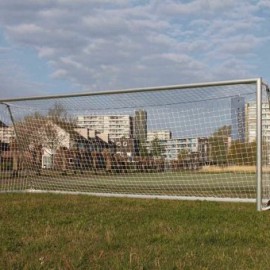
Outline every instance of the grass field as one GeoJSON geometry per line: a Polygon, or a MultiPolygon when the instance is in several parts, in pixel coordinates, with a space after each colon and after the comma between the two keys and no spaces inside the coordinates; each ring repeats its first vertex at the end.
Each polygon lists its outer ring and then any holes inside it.
{"type": "Polygon", "coordinates": [[[254,204],[174,201],[154,200],[103,198],[85,196],[42,194],[0,194],[0,269],[268,269],[270,264],[269,248],[270,244],[270,212],[256,212],[254,204]]]}
{"type": "Polygon", "coordinates": [[[0,190],[20,189],[55,190],[59,190],[85,192],[110,193],[135,194],[160,195],[197,196],[213,197],[211,196],[228,197],[249,198],[254,199],[256,190],[256,178],[254,173],[215,172],[209,173],[196,172],[173,172],[151,173],[108,174],[76,174],[62,175],[59,173],[50,174],[39,176],[34,175],[32,178],[4,179],[0,179],[0,190]]]}

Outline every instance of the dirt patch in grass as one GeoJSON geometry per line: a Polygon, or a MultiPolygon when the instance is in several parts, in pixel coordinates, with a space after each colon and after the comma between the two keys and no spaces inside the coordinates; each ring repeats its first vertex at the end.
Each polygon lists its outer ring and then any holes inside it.
{"type": "MultiPolygon", "coordinates": [[[[212,173],[229,173],[227,172],[236,173],[256,173],[256,167],[254,166],[217,166],[205,166],[199,171],[203,172],[212,173]]],[[[270,168],[268,168],[267,171],[270,172],[270,168]]]]}

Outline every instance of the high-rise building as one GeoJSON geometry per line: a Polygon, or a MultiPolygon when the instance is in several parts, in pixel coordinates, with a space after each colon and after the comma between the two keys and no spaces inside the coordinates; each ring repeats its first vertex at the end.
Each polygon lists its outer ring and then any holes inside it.
{"type": "MultiPolygon", "coordinates": [[[[247,103],[245,112],[246,114],[246,141],[248,142],[252,142],[256,140],[256,103],[247,103]]],[[[263,118],[265,118],[264,116],[263,118]]],[[[264,105],[263,106],[264,108],[264,105]]]]}
{"type": "Polygon", "coordinates": [[[245,141],[245,99],[244,97],[236,96],[231,99],[231,110],[232,132],[231,136],[232,140],[239,140],[243,142],[245,141]]]}
{"type": "Polygon", "coordinates": [[[139,140],[141,142],[146,142],[147,138],[147,112],[144,110],[137,110],[139,111],[135,111],[134,124],[134,135],[135,139],[139,140]]]}
{"type": "MultiPolygon", "coordinates": [[[[246,141],[248,142],[252,142],[256,141],[256,120],[257,118],[256,113],[257,107],[255,102],[251,103],[247,103],[246,106],[246,141]]],[[[269,103],[262,103],[262,134],[264,142],[270,144],[270,114],[269,103]]]]}

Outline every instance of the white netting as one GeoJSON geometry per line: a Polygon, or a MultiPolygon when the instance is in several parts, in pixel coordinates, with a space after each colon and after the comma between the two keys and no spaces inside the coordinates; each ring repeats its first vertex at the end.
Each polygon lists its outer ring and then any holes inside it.
{"type": "MultiPolygon", "coordinates": [[[[46,191],[79,192],[118,195],[148,195],[152,196],[209,198],[256,199],[256,83],[233,84],[224,86],[196,87],[196,88],[130,92],[109,94],[16,101],[0,103],[1,154],[0,191],[39,190],[46,191]]],[[[264,187],[268,186],[267,181],[268,151],[265,151],[264,187]]],[[[270,116],[269,107],[265,106],[262,113],[270,116]]],[[[269,141],[264,140],[264,151],[270,141],[270,130],[269,141]]],[[[264,197],[268,197],[268,188],[264,188],[264,197]]],[[[268,104],[266,94],[263,95],[264,104],[268,104]]],[[[263,124],[264,129],[268,128],[268,124],[263,124]]]]}

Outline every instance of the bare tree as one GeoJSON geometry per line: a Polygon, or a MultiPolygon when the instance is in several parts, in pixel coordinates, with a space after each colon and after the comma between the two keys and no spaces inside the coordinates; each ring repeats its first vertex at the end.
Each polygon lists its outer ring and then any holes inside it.
{"type": "Polygon", "coordinates": [[[66,109],[61,103],[57,102],[48,110],[48,118],[52,120],[55,123],[70,123],[75,124],[75,119],[71,116],[68,113],[66,109]]]}
{"type": "Polygon", "coordinates": [[[52,168],[54,168],[54,156],[56,152],[56,150],[60,148],[61,145],[62,147],[67,137],[67,135],[65,131],[51,121],[49,120],[43,125],[39,131],[39,137],[41,144],[47,152],[51,157],[52,161],[52,168]]]}

